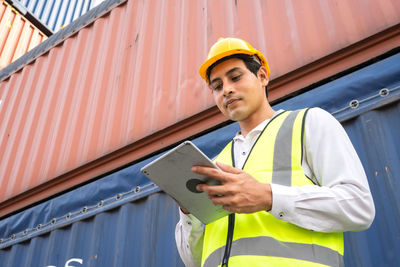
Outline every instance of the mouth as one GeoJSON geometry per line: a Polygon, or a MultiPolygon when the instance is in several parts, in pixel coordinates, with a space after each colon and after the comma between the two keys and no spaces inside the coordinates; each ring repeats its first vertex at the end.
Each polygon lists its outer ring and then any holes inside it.
{"type": "Polygon", "coordinates": [[[225,104],[226,109],[227,108],[233,104],[234,104],[240,100],[240,99],[233,98],[228,100],[227,100],[225,104]]]}

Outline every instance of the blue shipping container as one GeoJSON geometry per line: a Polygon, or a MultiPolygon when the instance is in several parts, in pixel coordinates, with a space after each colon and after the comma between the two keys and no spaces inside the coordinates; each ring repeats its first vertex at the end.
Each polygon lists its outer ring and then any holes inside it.
{"type": "Polygon", "coordinates": [[[62,27],[67,25],[79,17],[84,14],[92,8],[104,1],[104,0],[38,0],[12,0],[15,2],[17,1],[28,10],[32,13],[44,24],[54,32],[58,31],[62,27]]]}
{"type": "MultiPolygon", "coordinates": [[[[140,168],[156,157],[156,156],[134,164],[107,176],[0,221],[0,266],[179,266],[183,266],[175,246],[174,235],[175,224],[178,220],[178,210],[173,200],[163,193],[140,173],[140,168]]],[[[365,231],[345,233],[345,266],[400,266],[400,177],[396,174],[400,173],[400,54],[396,54],[378,62],[281,103],[273,108],[294,109],[310,106],[319,106],[334,114],[343,124],[353,143],[364,165],[376,206],[376,216],[371,228],[365,231]]],[[[238,125],[234,123],[192,140],[209,156],[214,157],[233,136],[238,129],[238,125]]]]}

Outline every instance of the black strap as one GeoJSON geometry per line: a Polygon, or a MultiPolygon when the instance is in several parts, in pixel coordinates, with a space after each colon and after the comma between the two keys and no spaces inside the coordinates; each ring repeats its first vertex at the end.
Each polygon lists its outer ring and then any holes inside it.
{"type": "MultiPolygon", "coordinates": [[[[228,224],[228,228],[226,245],[225,247],[224,258],[223,256],[221,267],[228,267],[228,264],[231,250],[233,238],[234,229],[235,219],[235,214],[233,213],[229,215],[228,224]]],[[[232,162],[232,166],[235,167],[234,147],[234,141],[232,141],[231,152],[232,162]]]]}
{"type": "Polygon", "coordinates": [[[228,230],[227,239],[226,243],[224,256],[222,262],[222,267],[228,267],[228,263],[230,255],[232,245],[234,229],[235,218],[235,214],[233,213],[229,215],[229,219],[228,230]]]}

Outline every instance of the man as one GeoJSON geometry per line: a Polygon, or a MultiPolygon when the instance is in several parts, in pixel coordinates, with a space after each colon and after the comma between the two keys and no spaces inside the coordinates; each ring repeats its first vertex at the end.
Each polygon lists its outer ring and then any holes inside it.
{"type": "Polygon", "coordinates": [[[329,113],[318,108],[294,111],[273,111],[267,99],[267,89],[270,71],[265,57],[245,41],[235,38],[221,38],[211,48],[207,59],[200,68],[200,75],[208,84],[217,106],[226,117],[239,123],[240,131],[215,160],[220,170],[199,166],[192,167],[193,172],[209,176],[221,181],[222,185],[215,186],[202,184],[197,186],[197,190],[205,192],[215,205],[220,205],[233,214],[205,225],[181,208],[181,218],[176,227],[176,238],[178,250],[186,266],[261,266],[343,266],[343,232],[364,230],[370,226],[375,215],[375,210],[365,173],[358,157],[344,129],[329,113]]]}

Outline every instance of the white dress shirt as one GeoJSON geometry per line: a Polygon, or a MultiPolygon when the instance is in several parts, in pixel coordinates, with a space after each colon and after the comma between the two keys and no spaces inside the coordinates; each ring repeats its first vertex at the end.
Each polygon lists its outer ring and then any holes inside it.
{"type": "MultiPolygon", "coordinates": [[[[341,124],[329,113],[319,108],[313,108],[308,111],[305,122],[302,166],[306,175],[318,185],[308,185],[300,187],[294,187],[275,184],[271,184],[272,194],[272,208],[269,212],[277,219],[289,222],[304,228],[321,232],[333,232],[356,231],[367,229],[371,224],[375,215],[375,208],[364,169],[351,142],[341,124]]],[[[192,215],[186,215],[181,212],[179,221],[176,227],[175,234],[178,251],[183,261],[187,267],[200,266],[204,231],[204,225],[192,215]]],[[[255,141],[269,121],[268,118],[244,137],[239,132],[234,138],[234,146],[235,166],[242,167],[255,141]]],[[[275,112],[275,116],[283,111],[282,110],[275,112]]]]}

